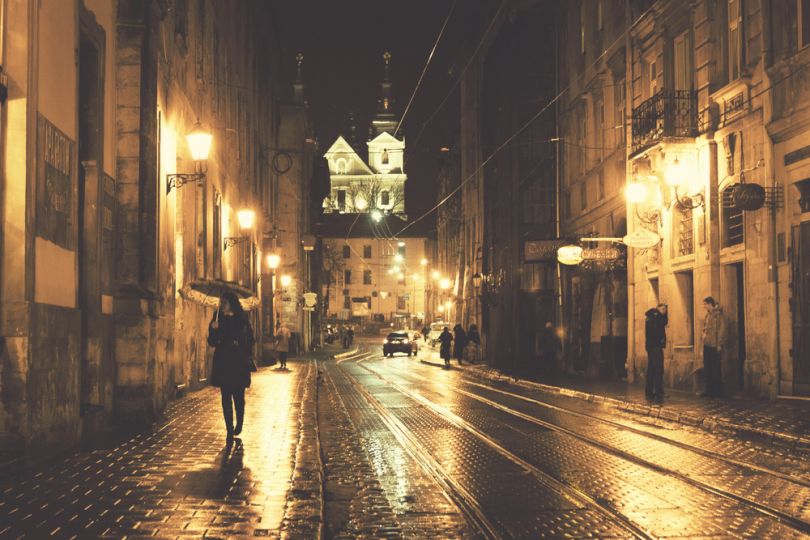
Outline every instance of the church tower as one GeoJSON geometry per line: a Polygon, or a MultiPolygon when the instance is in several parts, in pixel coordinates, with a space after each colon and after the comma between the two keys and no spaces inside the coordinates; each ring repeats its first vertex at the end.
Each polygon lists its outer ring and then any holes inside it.
{"type": "Polygon", "coordinates": [[[389,67],[391,56],[390,52],[386,51],[383,55],[384,65],[384,77],[381,83],[380,96],[377,102],[377,111],[372,121],[371,132],[371,138],[375,138],[384,131],[393,136],[397,126],[398,122],[393,111],[393,105],[391,93],[391,85],[389,67]]]}

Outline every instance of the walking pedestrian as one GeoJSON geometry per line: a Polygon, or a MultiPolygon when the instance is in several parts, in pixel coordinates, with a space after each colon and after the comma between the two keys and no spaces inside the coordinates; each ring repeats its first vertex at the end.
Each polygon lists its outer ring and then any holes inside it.
{"type": "Polygon", "coordinates": [[[463,328],[460,324],[456,324],[453,330],[454,334],[453,355],[457,360],[460,366],[462,362],[465,347],[467,342],[467,338],[466,333],[463,328]]]}
{"type": "Polygon", "coordinates": [[[245,405],[245,389],[250,386],[253,348],[255,340],[250,322],[235,294],[226,291],[221,297],[220,304],[209,325],[208,344],[215,348],[214,352],[211,379],[212,386],[220,388],[223,414],[226,426],[227,443],[231,444],[235,435],[239,435],[243,428],[245,405]],[[233,411],[234,407],[236,411],[236,425],[233,424],[233,411]]]}
{"type": "Polygon", "coordinates": [[[282,323],[276,335],[276,351],[278,352],[279,356],[280,369],[287,369],[287,359],[290,345],[291,333],[286,324],[287,323],[282,323]]]}
{"type": "Polygon", "coordinates": [[[540,363],[541,375],[552,375],[556,370],[557,360],[557,356],[561,349],[561,342],[555,328],[551,322],[547,320],[540,334],[539,343],[540,363]]]}
{"type": "Polygon", "coordinates": [[[348,346],[352,346],[353,344],[354,334],[354,330],[352,326],[350,326],[347,331],[347,340],[348,346]]]}
{"type": "Polygon", "coordinates": [[[453,340],[453,336],[450,332],[448,327],[446,325],[439,337],[440,347],[440,357],[445,361],[445,366],[449,367],[449,364],[451,356],[451,347],[453,340]]]}
{"type": "Polygon", "coordinates": [[[478,355],[481,343],[479,332],[475,324],[471,324],[468,329],[467,334],[467,344],[465,348],[466,359],[471,363],[478,361],[478,355]]]}
{"type": "Polygon", "coordinates": [[[647,366],[646,388],[645,390],[646,398],[659,404],[663,402],[664,395],[663,390],[663,374],[664,368],[663,351],[666,345],[666,327],[668,323],[667,305],[662,303],[646,312],[645,333],[645,342],[648,359],[647,366]]]}
{"type": "Polygon", "coordinates": [[[721,355],[725,340],[725,322],[722,309],[713,297],[709,296],[704,299],[704,307],[706,311],[702,335],[703,339],[703,360],[706,383],[705,396],[722,397],[722,372],[721,355]]]}
{"type": "Polygon", "coordinates": [[[426,342],[428,341],[428,337],[430,330],[430,328],[426,325],[422,328],[421,332],[423,340],[426,342]]]}

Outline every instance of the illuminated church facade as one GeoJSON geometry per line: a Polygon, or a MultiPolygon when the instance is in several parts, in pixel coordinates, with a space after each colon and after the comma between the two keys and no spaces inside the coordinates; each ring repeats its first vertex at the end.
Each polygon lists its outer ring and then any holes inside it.
{"type": "Polygon", "coordinates": [[[371,139],[366,142],[368,161],[364,160],[346,138],[340,135],[324,155],[328,165],[330,177],[330,193],[323,203],[324,213],[338,213],[351,214],[372,212],[377,210],[383,213],[402,215],[405,211],[405,183],[407,179],[404,167],[405,140],[396,138],[398,121],[392,109],[391,88],[389,73],[390,53],[386,52],[383,56],[385,63],[385,72],[377,105],[377,110],[369,131],[371,139]]]}

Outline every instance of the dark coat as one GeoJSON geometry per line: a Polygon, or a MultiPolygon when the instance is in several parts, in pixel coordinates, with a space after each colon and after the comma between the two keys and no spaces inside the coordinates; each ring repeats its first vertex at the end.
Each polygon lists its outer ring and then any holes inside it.
{"type": "Polygon", "coordinates": [[[463,350],[467,343],[467,337],[466,333],[461,325],[456,325],[454,328],[454,345],[453,350],[455,358],[461,359],[463,355],[463,350]]]}
{"type": "Polygon", "coordinates": [[[651,308],[646,312],[645,331],[645,343],[648,350],[652,348],[659,348],[663,349],[666,345],[666,327],[668,323],[668,316],[662,313],[655,308],[651,308]]]}
{"type": "Polygon", "coordinates": [[[453,340],[453,335],[449,331],[445,330],[440,335],[438,339],[441,343],[440,350],[440,357],[446,360],[449,360],[451,356],[451,347],[453,340]]]}
{"type": "Polygon", "coordinates": [[[248,388],[251,383],[251,360],[253,352],[254,340],[252,327],[247,317],[219,316],[219,328],[212,328],[213,320],[209,327],[208,344],[215,348],[212,371],[210,381],[212,386],[230,388],[248,388]]]}
{"type": "Polygon", "coordinates": [[[481,342],[480,339],[480,335],[476,327],[471,327],[467,333],[467,340],[480,346],[481,342]]]}
{"type": "Polygon", "coordinates": [[[561,341],[555,329],[553,328],[543,328],[540,334],[539,347],[540,353],[543,358],[548,361],[556,360],[558,352],[561,351],[562,347],[561,341]]]}

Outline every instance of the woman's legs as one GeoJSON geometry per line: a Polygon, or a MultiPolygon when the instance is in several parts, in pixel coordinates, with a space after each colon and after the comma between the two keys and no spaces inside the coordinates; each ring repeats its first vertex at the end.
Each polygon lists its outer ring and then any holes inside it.
{"type": "Polygon", "coordinates": [[[245,395],[244,397],[245,389],[243,388],[237,388],[233,390],[233,399],[236,411],[236,426],[234,432],[235,435],[239,435],[242,430],[245,407],[245,395]]]}
{"type": "Polygon", "coordinates": [[[233,409],[232,405],[233,393],[233,389],[223,387],[220,388],[221,392],[221,399],[222,407],[228,438],[232,438],[234,432],[233,421],[233,409]]]}

